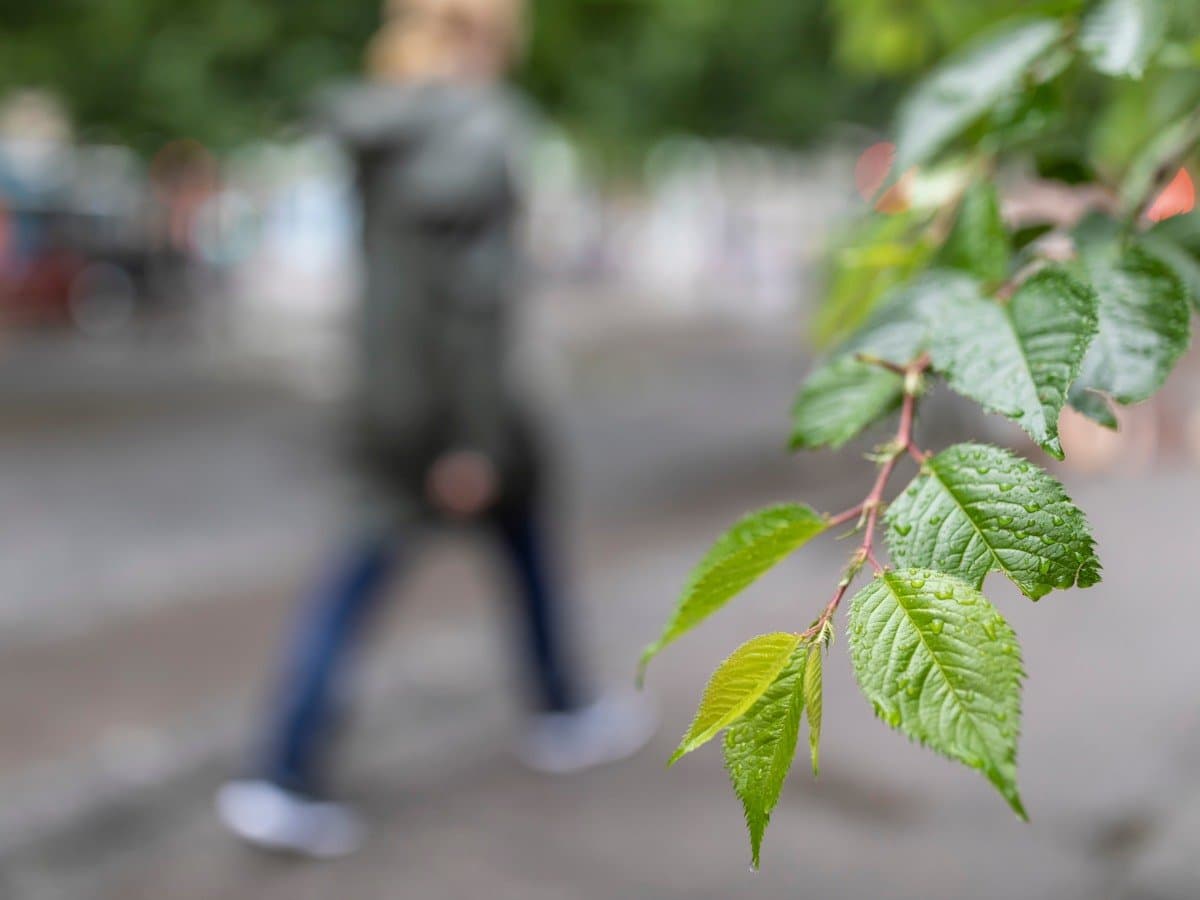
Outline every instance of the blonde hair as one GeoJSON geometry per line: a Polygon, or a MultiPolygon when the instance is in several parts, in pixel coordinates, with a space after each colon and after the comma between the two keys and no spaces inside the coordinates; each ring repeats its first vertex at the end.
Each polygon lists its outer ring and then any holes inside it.
{"type": "Polygon", "coordinates": [[[406,80],[415,78],[452,76],[470,54],[498,75],[520,55],[525,37],[524,0],[384,0],[384,23],[369,44],[367,51],[367,66],[370,76],[380,80],[406,80]]]}

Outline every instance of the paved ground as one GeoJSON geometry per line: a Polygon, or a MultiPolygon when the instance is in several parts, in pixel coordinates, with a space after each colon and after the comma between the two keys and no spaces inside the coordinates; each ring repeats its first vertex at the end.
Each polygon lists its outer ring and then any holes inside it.
{"type": "MultiPolygon", "coordinates": [[[[305,403],[201,403],[86,431],[42,427],[5,438],[0,497],[25,514],[6,518],[4,543],[22,548],[5,563],[0,662],[0,897],[8,898],[447,898],[844,898],[1195,898],[1200,889],[1200,714],[1191,511],[1200,499],[1200,474],[1177,467],[1154,475],[1071,481],[1071,489],[1095,522],[1107,577],[1099,587],[1031,604],[996,584],[991,592],[1023,639],[1028,672],[1021,783],[1034,823],[1019,825],[982,779],[910,745],[875,721],[853,684],[845,654],[836,649],[828,676],[822,777],[816,783],[799,767],[768,835],[762,872],[750,875],[740,817],[715,751],[698,753],[668,773],[661,767],[715,661],[753,631],[805,622],[830,590],[844,547],[825,541],[779,569],[724,615],[660,658],[649,680],[664,709],[664,730],[650,751],[628,763],[571,780],[538,779],[517,769],[506,749],[519,724],[497,611],[476,548],[464,537],[445,540],[411,580],[365,675],[365,704],[347,756],[343,785],[377,825],[370,846],[353,861],[310,866],[246,853],[216,831],[208,807],[212,787],[234,764],[278,623],[321,542],[336,529],[336,485],[319,462],[320,415],[305,403]]],[[[580,622],[598,680],[626,683],[639,644],[657,628],[682,575],[711,537],[742,510],[793,495],[830,509],[853,499],[856,467],[817,456],[795,466],[779,462],[776,427],[799,366],[778,341],[695,335],[596,354],[560,414],[575,455],[571,544],[580,586],[580,622]]]]}

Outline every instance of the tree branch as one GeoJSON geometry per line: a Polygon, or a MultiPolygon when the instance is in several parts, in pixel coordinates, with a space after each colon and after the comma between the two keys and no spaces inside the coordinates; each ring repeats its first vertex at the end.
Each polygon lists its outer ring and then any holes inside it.
{"type": "Polygon", "coordinates": [[[913,443],[916,401],[921,389],[921,376],[932,364],[927,354],[923,354],[901,370],[905,377],[905,390],[897,432],[887,451],[870,491],[862,503],[831,518],[831,525],[842,524],[858,515],[863,518],[863,539],[853,554],[832,598],[813,625],[803,633],[802,638],[811,639],[820,634],[835,614],[850,585],[865,564],[869,563],[877,573],[883,570],[874,554],[874,540],[880,513],[884,507],[883,495],[887,485],[900,459],[907,454],[922,463],[927,455],[913,443]]]}

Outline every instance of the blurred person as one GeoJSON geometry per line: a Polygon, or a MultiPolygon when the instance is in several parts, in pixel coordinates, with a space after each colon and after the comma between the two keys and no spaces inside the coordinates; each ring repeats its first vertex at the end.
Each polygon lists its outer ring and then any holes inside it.
{"type": "Polygon", "coordinates": [[[361,332],[355,456],[370,488],[360,530],[318,587],[299,623],[251,778],[227,783],[217,795],[218,813],[229,830],[255,845],[318,857],[342,856],[360,844],[364,828],[351,809],[324,799],[324,768],[337,716],[336,703],[347,669],[393,574],[411,554],[415,534],[426,524],[470,520],[494,535],[516,578],[524,658],[533,691],[533,714],[519,750],[523,762],[540,771],[565,774],[629,756],[648,742],[656,723],[646,706],[628,695],[589,699],[563,633],[562,610],[541,511],[546,465],[533,422],[506,364],[510,313],[520,291],[516,229],[520,196],[513,169],[528,119],[518,98],[499,82],[521,41],[521,8],[516,0],[390,0],[385,23],[367,51],[372,83],[337,93],[323,107],[322,119],[355,156],[362,205],[366,283],[361,332]]]}

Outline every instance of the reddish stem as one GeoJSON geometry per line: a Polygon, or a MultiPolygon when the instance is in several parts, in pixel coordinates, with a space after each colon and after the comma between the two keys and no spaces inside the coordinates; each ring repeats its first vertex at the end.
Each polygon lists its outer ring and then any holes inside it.
{"type": "Polygon", "coordinates": [[[829,518],[828,523],[829,527],[836,527],[857,518],[862,514],[863,506],[861,503],[855,506],[829,518]]]}
{"type": "Polygon", "coordinates": [[[831,518],[831,525],[842,524],[859,515],[864,517],[863,538],[833,596],[814,624],[802,635],[808,639],[819,635],[835,613],[850,585],[864,564],[869,563],[877,573],[883,570],[874,553],[874,539],[880,513],[884,505],[883,496],[887,485],[899,461],[906,453],[918,462],[924,462],[927,455],[912,442],[917,394],[916,384],[919,375],[930,367],[928,355],[923,355],[904,368],[906,384],[897,433],[891,445],[891,451],[882,464],[870,491],[862,503],[831,518]]]}

